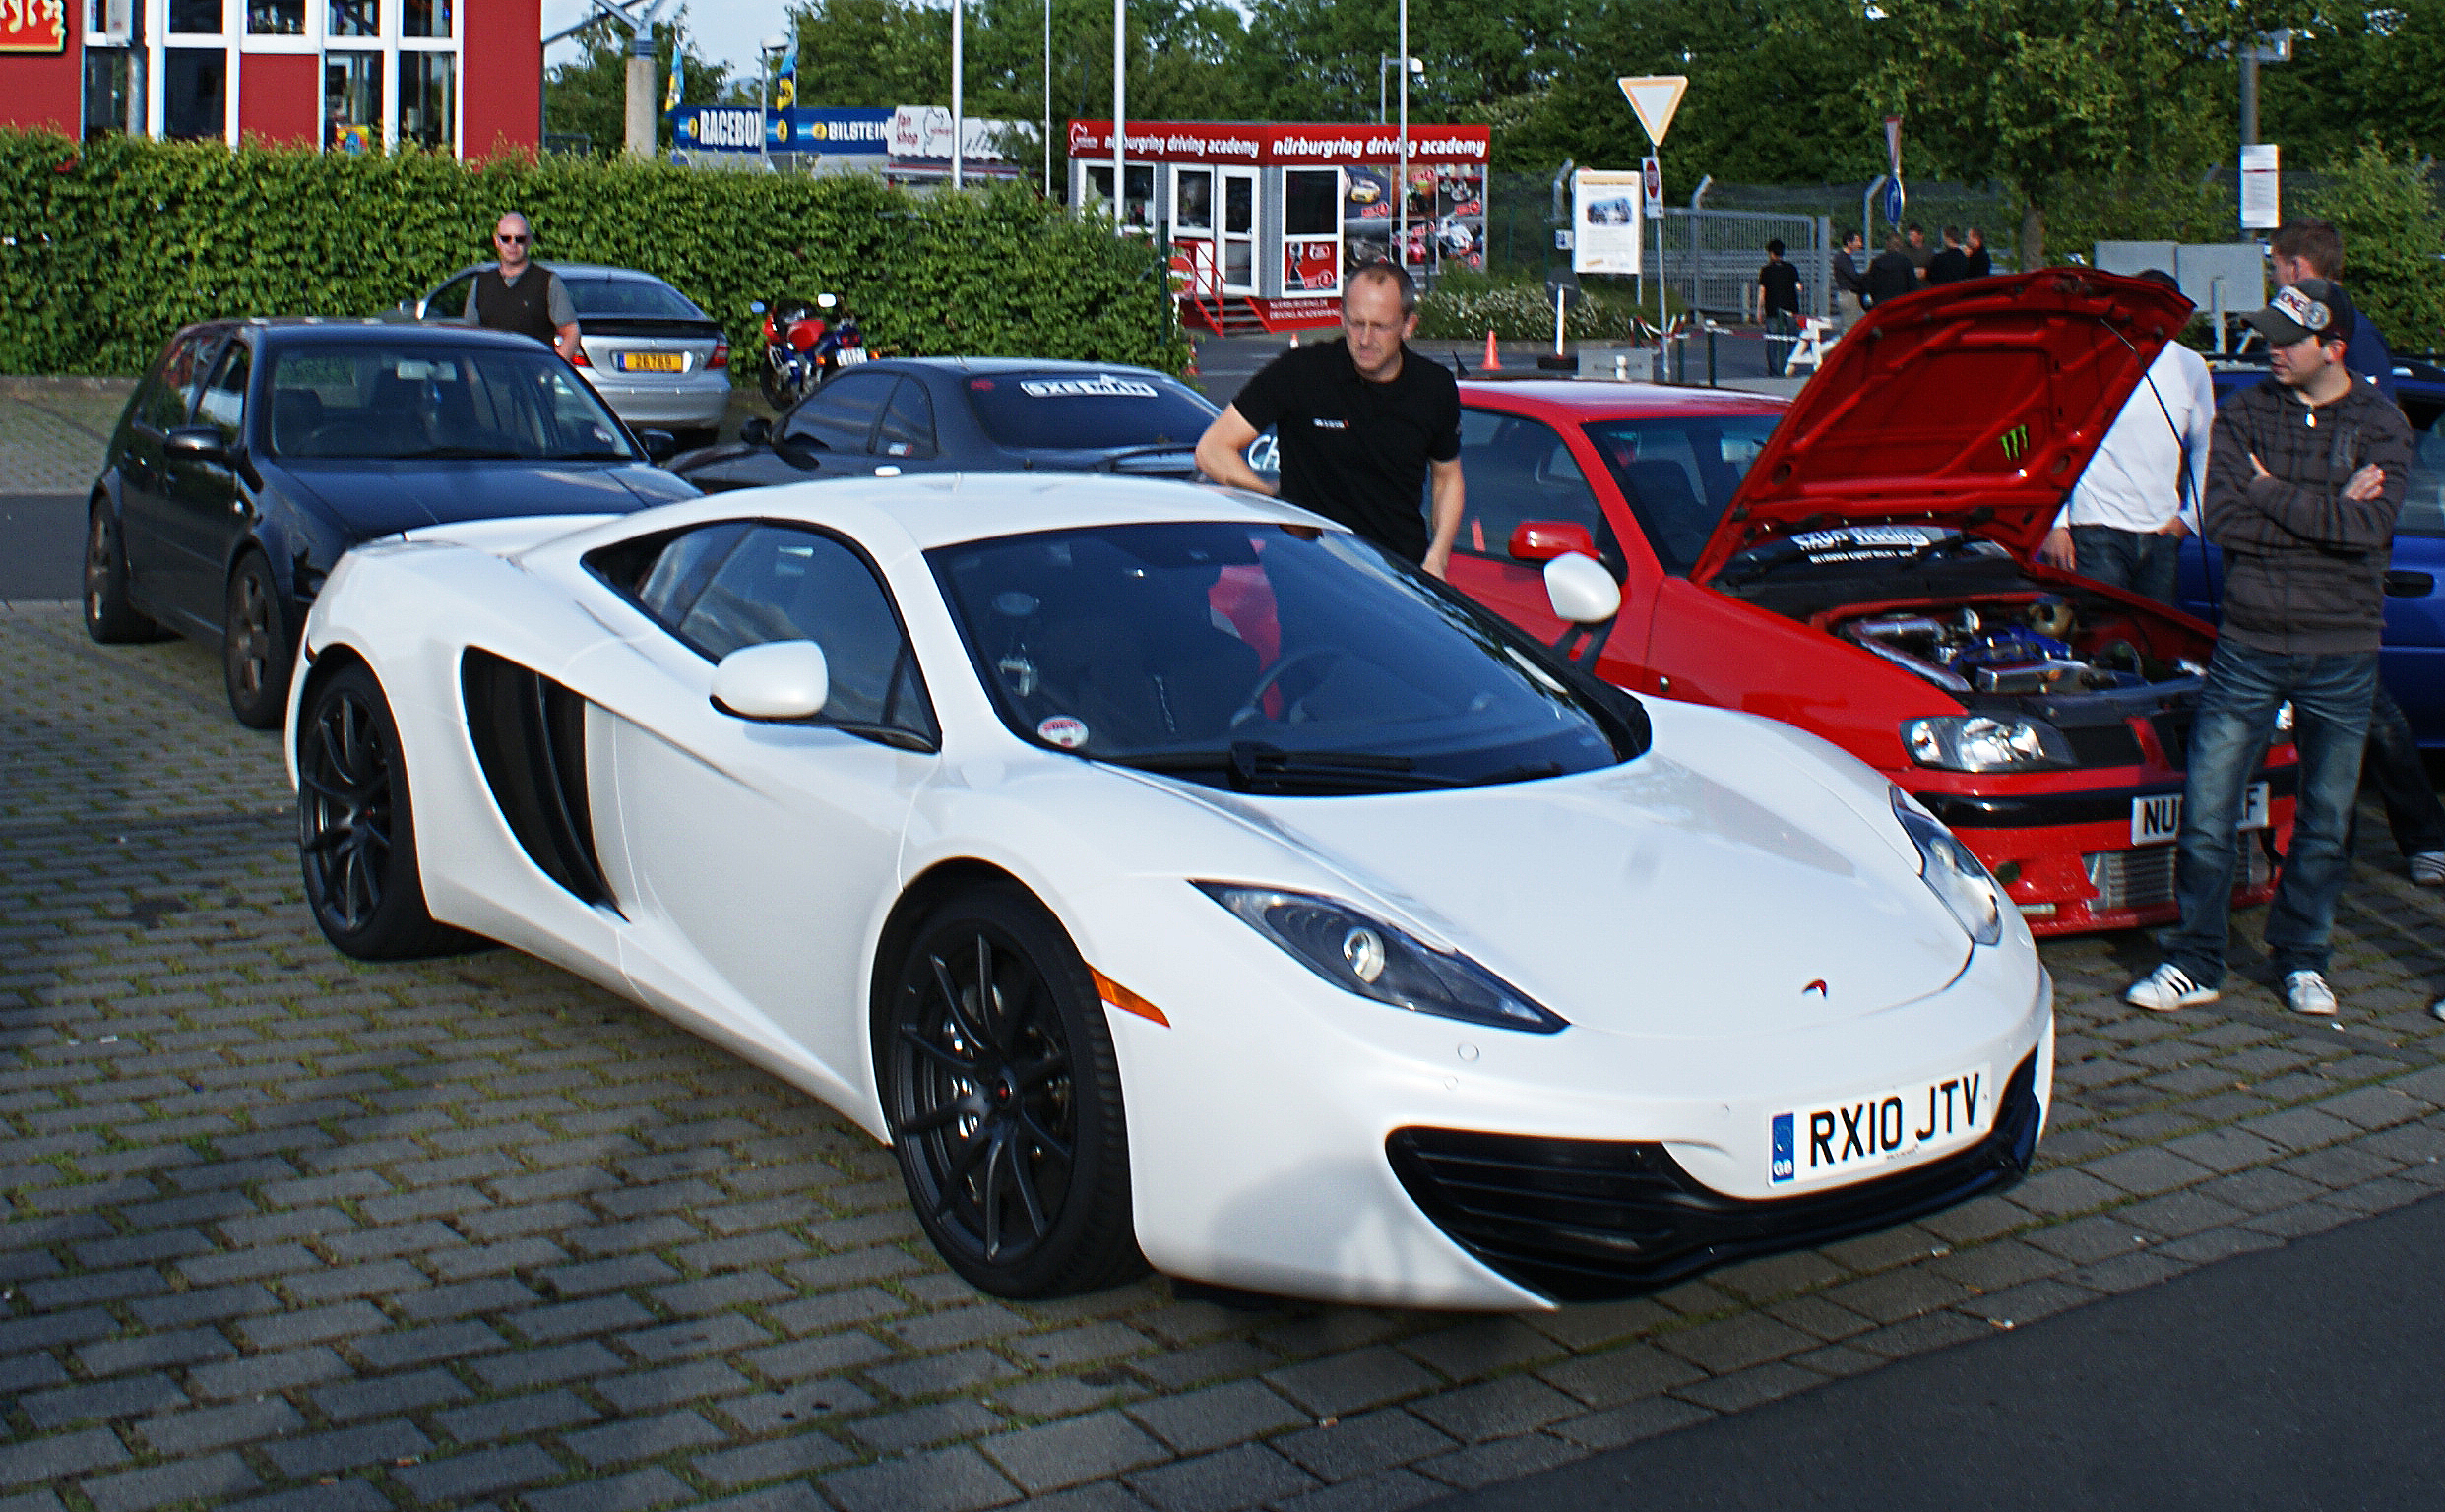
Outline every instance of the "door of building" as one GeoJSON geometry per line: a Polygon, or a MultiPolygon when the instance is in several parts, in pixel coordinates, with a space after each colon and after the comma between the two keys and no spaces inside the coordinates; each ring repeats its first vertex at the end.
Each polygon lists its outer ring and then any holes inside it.
{"type": "Polygon", "coordinates": [[[1222,278],[1223,293],[1249,295],[1257,293],[1256,216],[1258,174],[1254,169],[1219,169],[1222,197],[1222,278]]]}

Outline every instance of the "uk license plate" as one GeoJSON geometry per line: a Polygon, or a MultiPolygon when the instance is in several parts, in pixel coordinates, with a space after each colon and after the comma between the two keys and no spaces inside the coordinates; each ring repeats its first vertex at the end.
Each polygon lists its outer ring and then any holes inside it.
{"type": "Polygon", "coordinates": [[[1989,1068],[1981,1067],[1846,1102],[1774,1113],[1770,1120],[1770,1185],[1799,1187],[1870,1174],[1880,1166],[1971,1142],[1992,1121],[1995,1090],[1989,1068]]]}
{"type": "MultiPolygon", "coordinates": [[[[2178,836],[2183,812],[2183,795],[2179,792],[2135,797],[2132,801],[2130,845],[2140,847],[2172,843],[2178,836]]],[[[2270,786],[2263,782],[2250,785],[2245,793],[2239,830],[2265,829],[2269,823],[2270,786]]]]}
{"type": "Polygon", "coordinates": [[[616,362],[621,371],[683,372],[687,362],[682,353],[633,352],[617,353],[616,362]]]}

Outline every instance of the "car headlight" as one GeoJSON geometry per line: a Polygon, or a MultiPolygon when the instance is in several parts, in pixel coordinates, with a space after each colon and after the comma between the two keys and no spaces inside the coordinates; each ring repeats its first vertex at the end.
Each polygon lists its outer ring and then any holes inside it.
{"type": "Polygon", "coordinates": [[[1288,891],[1201,881],[1193,884],[1315,974],[1339,988],[1402,1009],[1494,1027],[1542,1034],[1558,1033],[1569,1024],[1466,957],[1429,948],[1394,926],[1330,898],[1288,891]]]}
{"type": "Polygon", "coordinates": [[[1975,944],[1994,945],[2000,940],[2002,929],[2002,897],[2000,888],[1973,852],[1897,785],[1889,790],[1894,813],[1920,852],[1920,877],[1952,913],[1975,944]]]}
{"type": "Polygon", "coordinates": [[[2077,765],[2066,738],[2053,725],[2036,720],[1980,715],[1931,717],[1912,721],[1902,726],[1903,740],[1912,759],[1920,765],[1956,771],[1982,772],[2077,765]]]}

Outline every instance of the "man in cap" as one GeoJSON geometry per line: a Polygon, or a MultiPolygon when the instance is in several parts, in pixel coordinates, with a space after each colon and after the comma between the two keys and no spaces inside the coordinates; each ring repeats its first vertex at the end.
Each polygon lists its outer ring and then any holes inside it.
{"type": "Polygon", "coordinates": [[[2202,533],[2223,550],[2226,571],[2221,633],[2197,703],[2189,748],[2174,878],[2181,923],[2163,938],[2163,964],[2125,991],[2127,1002],[2165,1012],[2217,1000],[2225,974],[2231,891],[2245,791],[2286,701],[2291,703],[2299,769],[2295,825],[2264,934],[2288,1004],[2297,1013],[2333,1015],[2337,998],[2325,978],[2334,908],[2349,865],[2347,843],[2376,681],[2383,604],[2381,584],[2412,455],[2412,435],[2401,410],[2344,365],[2357,312],[2339,284],[2306,278],[2278,291],[2270,305],[2247,319],[2269,342],[2273,382],[2240,391],[2224,401],[2214,425],[2202,533]]]}

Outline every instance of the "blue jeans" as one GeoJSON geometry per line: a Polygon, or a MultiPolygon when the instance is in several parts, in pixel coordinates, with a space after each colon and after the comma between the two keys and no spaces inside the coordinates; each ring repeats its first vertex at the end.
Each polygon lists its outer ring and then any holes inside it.
{"type": "Polygon", "coordinates": [[[2265,928],[2266,943],[2280,976],[2300,970],[2326,970],[2334,909],[2349,867],[2348,837],[2356,794],[2378,667],[2378,654],[2288,655],[2245,648],[2226,638],[2216,646],[2192,726],[2174,880],[2182,920],[2163,940],[2165,957],[2203,986],[2219,986],[2224,979],[2239,819],[2246,789],[2273,736],[2277,708],[2288,698],[2294,707],[2293,739],[2300,761],[2294,829],[2265,928]]]}
{"type": "Polygon", "coordinates": [[[2070,526],[2075,555],[2075,571],[2091,580],[2127,590],[2168,605],[2174,602],[2179,560],[2179,539],[2174,536],[2132,532],[2106,526],[2070,526]]]}

